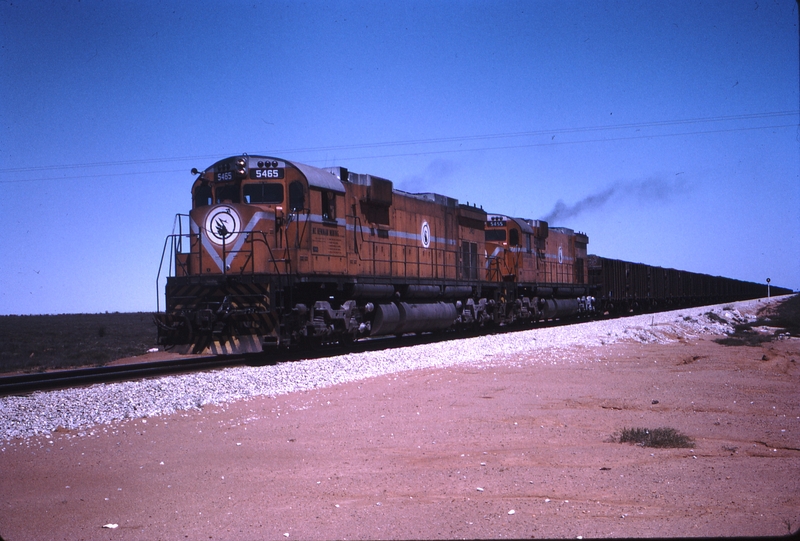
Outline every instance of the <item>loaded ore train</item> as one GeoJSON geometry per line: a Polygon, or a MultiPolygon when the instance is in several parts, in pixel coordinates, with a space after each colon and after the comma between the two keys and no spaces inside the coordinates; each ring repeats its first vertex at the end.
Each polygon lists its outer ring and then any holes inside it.
{"type": "Polygon", "coordinates": [[[262,351],[271,347],[313,342],[344,342],[364,337],[487,327],[617,312],[674,308],[767,296],[766,285],[609,259],[587,254],[588,235],[562,227],[550,227],[548,222],[489,213],[476,205],[460,204],[456,199],[433,193],[408,193],[394,188],[390,180],[337,167],[322,169],[273,157],[244,155],[222,159],[197,175],[191,189],[192,211],[177,215],[174,230],[165,241],[158,281],[166,273],[165,310],[155,314],[159,344],[179,352],[229,354],[262,351]]]}

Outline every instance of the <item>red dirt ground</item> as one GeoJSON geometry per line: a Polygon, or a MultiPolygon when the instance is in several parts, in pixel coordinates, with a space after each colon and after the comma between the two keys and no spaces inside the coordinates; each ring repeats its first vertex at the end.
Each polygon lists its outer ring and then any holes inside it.
{"type": "Polygon", "coordinates": [[[800,528],[800,339],[788,339],[751,347],[727,347],[704,339],[665,345],[625,343],[601,347],[548,350],[530,358],[504,359],[489,367],[466,366],[404,373],[274,398],[262,398],[171,415],[98,426],[83,437],[66,431],[43,437],[0,443],[0,534],[7,541],[46,539],[372,539],[730,536],[782,535],[800,528]],[[694,439],[693,448],[657,449],[613,442],[616,433],[631,427],[672,427],[694,439]]]}

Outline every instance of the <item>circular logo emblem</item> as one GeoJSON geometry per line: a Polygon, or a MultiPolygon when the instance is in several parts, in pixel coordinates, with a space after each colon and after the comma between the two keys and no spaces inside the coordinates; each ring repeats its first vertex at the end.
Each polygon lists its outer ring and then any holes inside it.
{"type": "Polygon", "coordinates": [[[423,221],[421,228],[421,242],[423,247],[427,249],[430,245],[431,237],[430,229],[429,225],[427,221],[423,221]]]}
{"type": "Polygon", "coordinates": [[[230,244],[240,232],[241,220],[237,212],[232,208],[228,206],[222,206],[212,209],[207,215],[205,221],[205,229],[210,240],[217,245],[230,244]]]}

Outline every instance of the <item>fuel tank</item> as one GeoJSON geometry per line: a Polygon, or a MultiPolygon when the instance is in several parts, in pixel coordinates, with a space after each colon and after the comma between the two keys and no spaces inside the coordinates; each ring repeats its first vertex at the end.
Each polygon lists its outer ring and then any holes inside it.
{"type": "Polygon", "coordinates": [[[441,330],[451,327],[457,317],[457,311],[454,304],[442,302],[417,304],[402,302],[388,304],[380,304],[376,307],[370,335],[379,335],[413,333],[441,330]]]}

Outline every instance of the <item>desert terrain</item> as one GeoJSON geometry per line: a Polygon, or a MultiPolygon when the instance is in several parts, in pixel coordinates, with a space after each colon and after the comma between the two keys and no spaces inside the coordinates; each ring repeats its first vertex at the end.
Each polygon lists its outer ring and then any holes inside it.
{"type": "Polygon", "coordinates": [[[661,343],[619,342],[601,346],[553,348],[488,360],[482,364],[407,371],[312,390],[206,406],[199,409],[97,425],[80,431],[61,429],[49,434],[0,442],[0,536],[7,541],[46,539],[455,539],[734,536],[779,536],[800,528],[800,339],[786,336],[749,345],[721,345],[713,334],[661,343]],[[618,441],[625,429],[669,427],[691,439],[690,447],[657,448],[618,441]]]}

